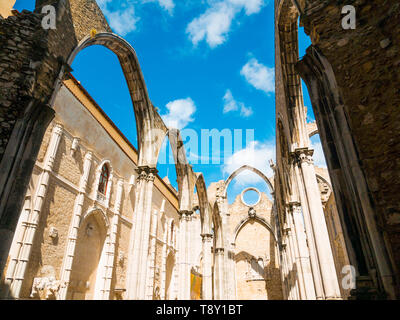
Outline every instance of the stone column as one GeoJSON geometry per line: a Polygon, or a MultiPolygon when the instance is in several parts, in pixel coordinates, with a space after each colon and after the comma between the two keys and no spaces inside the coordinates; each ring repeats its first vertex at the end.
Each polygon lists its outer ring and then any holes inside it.
{"type": "Polygon", "coordinates": [[[101,299],[106,300],[110,299],[111,285],[114,267],[116,246],[118,230],[120,216],[121,214],[121,207],[123,191],[123,180],[119,179],[117,183],[117,187],[116,200],[114,206],[114,215],[111,223],[111,227],[108,248],[106,254],[106,259],[104,279],[104,283],[102,291],[102,295],[101,299]]]}
{"type": "MultiPolygon", "coordinates": [[[[161,281],[160,296],[161,300],[165,300],[165,296],[166,276],[166,270],[167,250],[168,228],[168,223],[166,219],[165,218],[164,227],[163,243],[162,252],[162,260],[161,265],[162,263],[161,274],[161,281]]],[[[179,232],[177,228],[177,232],[179,236],[179,232]]]]}
{"type": "Polygon", "coordinates": [[[136,192],[136,201],[134,213],[134,227],[131,232],[130,246],[128,260],[129,258],[129,263],[127,275],[127,299],[133,299],[144,300],[145,296],[147,269],[147,262],[149,246],[150,223],[153,187],[155,176],[157,169],[146,166],[143,166],[136,169],[139,175],[138,178],[136,192]]]}
{"type": "MultiPolygon", "coordinates": [[[[153,210],[152,222],[151,227],[151,231],[150,238],[151,236],[150,245],[149,264],[148,268],[147,279],[147,286],[146,299],[148,300],[152,300],[153,296],[154,287],[155,269],[155,256],[156,252],[157,232],[158,218],[158,214],[157,210],[153,210]]],[[[165,203],[165,200],[162,201],[165,203]]]]}
{"type": "Polygon", "coordinates": [[[324,293],[319,263],[314,237],[314,233],[312,225],[309,211],[309,207],[307,199],[304,188],[303,182],[301,177],[300,170],[297,165],[295,160],[294,166],[297,183],[299,191],[299,195],[301,202],[301,207],[303,215],[305,231],[306,231],[306,240],[309,254],[310,258],[311,269],[313,277],[315,289],[316,299],[319,300],[324,299],[324,293]]]}
{"type": "Polygon", "coordinates": [[[287,224],[284,229],[286,240],[286,244],[288,263],[289,269],[288,267],[289,277],[290,289],[292,292],[292,297],[294,300],[298,300],[300,295],[299,292],[299,288],[297,274],[297,268],[295,260],[295,256],[294,251],[293,244],[291,240],[291,231],[287,224]]]}
{"type": "Polygon", "coordinates": [[[60,279],[62,285],[59,291],[58,296],[58,300],[65,300],[67,296],[68,289],[72,267],[75,251],[76,244],[82,213],[82,209],[84,202],[84,198],[86,193],[88,180],[92,163],[92,152],[88,151],[85,156],[83,167],[83,172],[79,184],[79,192],[75,200],[73,215],[71,223],[69,230],[67,244],[66,248],[66,252],[64,256],[60,279]]]}
{"type": "Polygon", "coordinates": [[[15,298],[19,298],[20,292],[25,276],[27,266],[29,262],[31,252],[36,231],[39,223],[41,212],[47,192],[50,176],[58,149],[62,134],[63,129],[61,124],[56,124],[53,128],[51,137],[44,161],[44,168],[42,174],[40,175],[38,184],[33,202],[33,210],[26,225],[24,236],[24,242],[21,248],[19,260],[15,267],[13,279],[10,285],[10,289],[9,294],[15,298]]]}
{"type": "Polygon", "coordinates": [[[306,296],[304,278],[303,273],[298,246],[296,236],[296,234],[293,223],[293,219],[291,209],[287,213],[287,218],[288,230],[287,228],[288,235],[288,239],[293,252],[293,259],[295,275],[296,279],[296,283],[298,284],[299,294],[299,299],[306,300],[306,296]]]}
{"type": "Polygon", "coordinates": [[[202,296],[203,300],[212,300],[212,270],[211,251],[213,238],[213,234],[202,234],[203,252],[203,264],[202,268],[203,272],[202,285],[202,296]]]}
{"type": "Polygon", "coordinates": [[[309,254],[307,245],[307,241],[305,233],[302,215],[301,208],[301,204],[297,202],[292,202],[294,203],[290,203],[292,218],[293,219],[292,224],[295,235],[298,252],[298,256],[296,257],[298,264],[301,269],[304,292],[302,299],[315,300],[316,296],[313,277],[311,267],[309,254]]]}
{"type": "Polygon", "coordinates": [[[226,297],[224,296],[225,292],[225,282],[224,275],[225,277],[224,268],[224,260],[225,252],[224,248],[216,248],[214,254],[214,260],[215,258],[214,267],[214,278],[215,288],[214,292],[215,296],[213,298],[216,300],[225,300],[226,297]]]}
{"type": "Polygon", "coordinates": [[[180,213],[180,233],[179,256],[180,284],[179,282],[180,287],[179,294],[180,300],[190,300],[190,270],[191,266],[190,259],[191,246],[190,235],[190,222],[192,221],[192,217],[193,211],[182,210],[180,213]]]}
{"type": "Polygon", "coordinates": [[[287,254],[287,247],[285,239],[283,239],[282,248],[282,267],[283,281],[283,285],[285,289],[284,291],[286,291],[286,296],[288,300],[292,300],[293,299],[292,294],[292,290],[290,286],[289,274],[289,270],[287,254]]]}
{"type": "Polygon", "coordinates": [[[31,209],[31,197],[26,197],[24,206],[19,219],[16,231],[14,236],[12,245],[10,253],[10,259],[5,278],[4,282],[5,286],[1,288],[2,290],[0,297],[2,300],[8,297],[10,287],[14,278],[14,273],[17,265],[19,261],[21,250],[24,244],[24,235],[28,226],[29,217],[31,209]]]}
{"type": "Polygon", "coordinates": [[[329,237],[324,215],[318,187],[312,158],[313,150],[306,148],[295,149],[301,169],[302,176],[310,212],[310,216],[315,238],[315,243],[317,251],[324,290],[325,295],[325,299],[340,299],[341,296],[335,268],[333,256],[330,244],[329,237]]]}

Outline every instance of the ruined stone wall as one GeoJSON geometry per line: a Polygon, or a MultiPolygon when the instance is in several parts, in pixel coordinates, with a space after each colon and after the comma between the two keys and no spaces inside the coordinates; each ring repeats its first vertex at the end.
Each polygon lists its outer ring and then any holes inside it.
{"type": "MultiPolygon", "coordinates": [[[[276,242],[272,233],[263,223],[256,219],[249,219],[239,230],[235,242],[235,237],[238,226],[246,220],[249,216],[249,211],[250,207],[244,204],[241,200],[241,196],[239,194],[233,203],[229,206],[229,217],[228,222],[224,229],[227,235],[235,244],[236,278],[236,290],[238,299],[258,299],[279,300],[283,299],[281,276],[276,242]],[[263,260],[262,264],[264,268],[255,266],[251,264],[251,259],[261,259],[263,260]]],[[[276,232],[275,225],[275,219],[272,209],[272,202],[265,193],[261,193],[261,199],[254,207],[257,216],[269,224],[272,228],[272,232],[276,232]]]]}
{"type": "MultiPolygon", "coordinates": [[[[86,108],[64,85],[57,96],[55,103],[56,117],[47,129],[39,151],[39,158],[37,159],[29,193],[34,200],[38,187],[37,182],[38,178],[43,172],[45,155],[48,150],[54,126],[58,124],[63,127],[49,180],[43,206],[40,212],[40,217],[20,297],[29,298],[34,278],[39,277],[52,275],[59,280],[61,276],[62,266],[66,251],[70,228],[84,165],[85,156],[89,150],[93,154],[83,206],[81,219],[94,208],[104,211],[110,226],[116,213],[115,209],[118,180],[123,179],[123,190],[117,234],[111,295],[111,299],[124,298],[124,294],[131,232],[133,224],[133,215],[135,200],[135,184],[130,184],[131,176],[136,174],[136,164],[121,150],[119,145],[111,138],[103,127],[100,120],[95,118],[86,108]],[[109,160],[113,177],[112,184],[108,184],[110,191],[110,200],[107,206],[106,201],[97,200],[97,177],[102,164],[105,159],[109,160]],[[73,140],[79,138],[78,148],[72,153],[73,140]],[[49,235],[52,229],[57,230],[57,237],[53,238],[49,235]]],[[[158,219],[155,268],[156,272],[155,283],[160,288],[162,262],[161,255],[164,231],[163,226],[165,219],[175,221],[175,234],[179,223],[179,217],[176,209],[168,200],[155,186],[153,192],[153,210],[159,211],[158,219]],[[165,199],[164,214],[160,212],[163,201],[165,199]]],[[[66,298],[93,298],[93,292],[97,268],[93,266],[93,261],[81,262],[71,276],[72,285],[66,298]],[[89,288],[86,293],[79,279],[80,275],[90,283],[89,288]]],[[[97,253],[93,255],[85,254],[90,249],[86,243],[77,244],[76,259],[81,259],[85,255],[98,259],[101,248],[96,247],[104,243],[93,238],[92,245],[97,248],[97,253]]],[[[105,222],[97,218],[97,223],[100,229],[105,227],[105,222]]],[[[87,237],[83,233],[78,240],[87,237]]]]}
{"type": "Polygon", "coordinates": [[[0,20],[0,161],[3,155],[16,120],[21,117],[23,112],[33,93],[36,74],[36,70],[40,64],[37,61],[41,59],[46,49],[44,40],[46,33],[40,26],[42,15],[33,13],[24,11],[16,16],[11,16],[6,19],[0,20]]]}
{"type": "Polygon", "coordinates": [[[400,101],[400,78],[398,70],[400,65],[400,27],[398,23],[400,16],[400,3],[394,0],[386,1],[349,0],[344,2],[312,0],[307,2],[306,9],[301,21],[314,44],[329,61],[332,66],[347,115],[347,119],[358,154],[361,166],[366,178],[371,199],[373,203],[378,224],[386,239],[390,256],[397,275],[397,290],[400,295],[400,206],[398,195],[400,191],[400,156],[400,115],[398,108],[400,101]],[[344,5],[352,5],[356,8],[357,18],[356,30],[344,30],[341,25],[341,10],[344,5]]]}

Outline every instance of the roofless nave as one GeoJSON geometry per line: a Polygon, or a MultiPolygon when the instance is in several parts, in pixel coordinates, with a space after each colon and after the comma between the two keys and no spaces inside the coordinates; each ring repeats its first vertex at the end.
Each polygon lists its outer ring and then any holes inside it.
{"type": "Polygon", "coordinates": [[[35,12],[15,12],[0,20],[0,158],[0,220],[2,287],[2,298],[63,299],[392,299],[399,297],[399,236],[398,165],[399,143],[398,130],[399,76],[395,73],[399,47],[398,21],[400,6],[393,1],[388,1],[376,8],[364,1],[349,1],[357,8],[358,22],[355,30],[344,30],[340,24],[341,8],[335,1],[275,0],[277,158],[272,179],[249,167],[241,168],[228,179],[206,187],[203,176],[188,164],[179,131],[167,128],[151,103],[134,49],[122,38],[113,33],[94,0],[44,1],[37,0],[35,12]],[[131,96],[138,133],[138,150],[134,148],[69,72],[71,63],[79,52],[95,44],[105,46],[118,56],[131,96]],[[239,196],[232,205],[227,202],[226,190],[231,180],[243,170],[251,170],[261,175],[271,190],[273,200],[261,193],[257,203],[249,204],[239,196]],[[329,173],[314,166],[309,139],[316,127],[306,123],[300,78],[304,78],[309,90],[329,173]],[[166,136],[175,154],[178,192],[158,176],[156,168],[158,153],[166,136]],[[58,28],[46,30],[41,27],[41,7],[50,3],[56,7],[58,28]],[[298,18],[313,43],[299,62],[297,40],[298,18]],[[356,287],[345,286],[343,270],[351,264],[356,272],[356,287]]]}

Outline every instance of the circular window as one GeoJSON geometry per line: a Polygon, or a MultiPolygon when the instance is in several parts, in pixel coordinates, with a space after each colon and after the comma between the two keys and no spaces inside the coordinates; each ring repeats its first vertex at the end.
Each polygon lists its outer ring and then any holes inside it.
{"type": "Polygon", "coordinates": [[[243,191],[241,195],[241,197],[242,203],[246,205],[247,206],[252,207],[256,205],[260,200],[261,196],[259,191],[255,188],[251,187],[244,190],[243,191]]]}

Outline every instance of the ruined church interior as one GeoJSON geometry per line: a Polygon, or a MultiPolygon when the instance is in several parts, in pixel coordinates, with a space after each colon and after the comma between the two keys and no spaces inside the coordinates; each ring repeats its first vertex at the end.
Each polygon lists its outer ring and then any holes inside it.
{"type": "Polygon", "coordinates": [[[168,126],[152,102],[134,45],[113,31],[96,0],[36,0],[34,11],[14,10],[15,0],[1,0],[0,12],[0,299],[23,300],[396,300],[400,298],[400,72],[400,5],[397,1],[335,0],[274,0],[275,75],[275,159],[265,157],[264,162],[271,175],[247,163],[208,184],[205,174],[191,164],[179,129],[168,126]],[[129,93],[137,134],[137,146],[127,138],[74,74],[73,62],[91,46],[102,46],[118,58],[129,93]],[[166,140],[172,151],[177,186],[160,171],[159,158],[166,140]],[[249,186],[233,194],[232,183],[245,172],[255,175],[264,188],[249,186]],[[355,6],[357,14],[357,27],[345,30],[341,23],[344,4],[355,6]],[[43,29],[43,6],[55,7],[57,28],[43,29]],[[327,167],[315,164],[312,138],[319,135],[327,167]],[[303,57],[299,56],[299,27],[303,28],[311,43],[303,57]],[[304,100],[304,84],[308,91],[316,121],[309,121],[304,100]]]}

